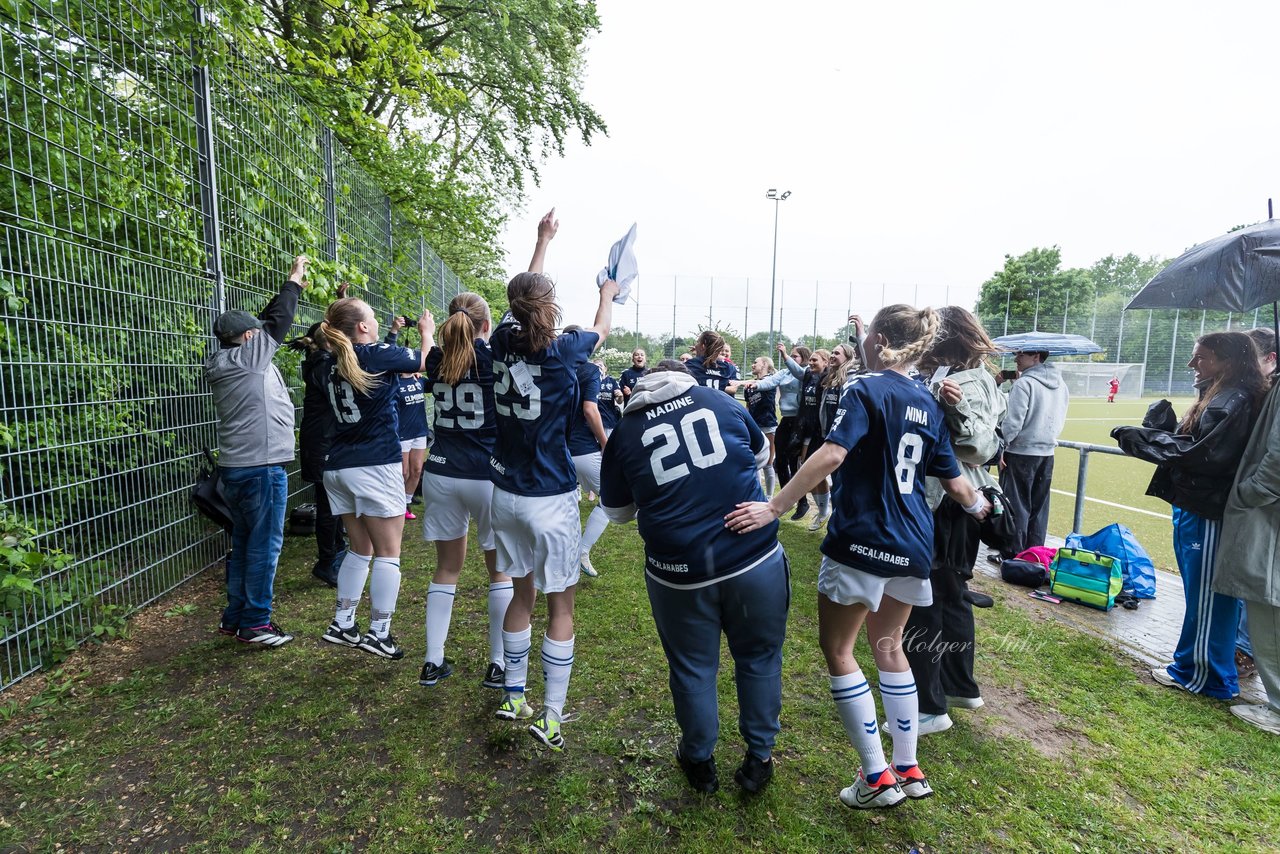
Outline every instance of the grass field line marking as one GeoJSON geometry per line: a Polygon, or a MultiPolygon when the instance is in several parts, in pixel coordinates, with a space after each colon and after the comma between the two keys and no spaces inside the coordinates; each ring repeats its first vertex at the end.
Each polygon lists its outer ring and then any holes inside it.
{"type": "Polygon", "coordinates": [[[1125,421],[1130,420],[1123,417],[1114,417],[1110,418],[1098,417],[1067,417],[1066,421],[1070,422],[1079,421],[1125,421]]]}
{"type": "MultiPolygon", "coordinates": [[[[1086,496],[1084,500],[1120,509],[1126,510],[1167,520],[1171,520],[1171,515],[1158,513],[1156,512],[1086,496]]],[[[1052,488],[1050,492],[1068,497],[1075,498],[1075,493],[1052,488]]]]}

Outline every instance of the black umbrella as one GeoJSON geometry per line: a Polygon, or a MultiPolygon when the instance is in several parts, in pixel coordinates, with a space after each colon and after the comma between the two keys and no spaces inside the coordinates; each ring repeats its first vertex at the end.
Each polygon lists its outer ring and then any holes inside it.
{"type": "Polygon", "coordinates": [[[1265,222],[1216,237],[1185,252],[1149,281],[1127,305],[1125,309],[1152,308],[1202,309],[1245,312],[1271,303],[1273,307],[1273,321],[1280,338],[1280,257],[1280,220],[1270,218],[1265,222]]]}

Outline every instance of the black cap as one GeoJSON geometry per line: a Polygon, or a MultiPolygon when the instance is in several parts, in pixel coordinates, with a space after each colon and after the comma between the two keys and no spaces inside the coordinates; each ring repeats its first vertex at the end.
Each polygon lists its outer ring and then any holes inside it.
{"type": "Polygon", "coordinates": [[[240,310],[229,310],[218,316],[213,325],[213,334],[224,344],[232,343],[240,336],[247,331],[262,328],[262,323],[258,318],[247,312],[240,310]]]}

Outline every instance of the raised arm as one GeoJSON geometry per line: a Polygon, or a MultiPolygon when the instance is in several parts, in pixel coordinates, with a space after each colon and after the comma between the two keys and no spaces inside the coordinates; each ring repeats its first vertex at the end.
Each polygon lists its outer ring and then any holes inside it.
{"type": "Polygon", "coordinates": [[[433,316],[429,310],[424,310],[416,325],[420,335],[420,365],[418,370],[420,373],[425,372],[427,357],[429,352],[434,346],[433,336],[435,328],[433,316]]]}
{"type": "Polygon", "coordinates": [[[596,333],[599,337],[597,347],[602,346],[611,330],[611,325],[613,306],[613,299],[619,292],[618,284],[611,280],[607,280],[599,289],[599,304],[593,325],[587,331],[596,333]]]}
{"type": "Polygon", "coordinates": [[[294,320],[301,292],[306,286],[306,271],[309,260],[304,254],[295,258],[287,281],[279,293],[266,306],[259,315],[263,330],[278,344],[282,344],[294,320]]]}
{"type": "Polygon", "coordinates": [[[539,221],[537,243],[527,271],[541,274],[544,270],[545,255],[547,247],[558,231],[559,223],[555,216],[555,209],[553,208],[539,221]]]}

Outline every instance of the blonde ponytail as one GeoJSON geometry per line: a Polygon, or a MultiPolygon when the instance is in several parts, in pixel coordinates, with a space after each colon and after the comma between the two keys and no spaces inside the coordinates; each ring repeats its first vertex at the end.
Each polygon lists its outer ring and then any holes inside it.
{"type": "Polygon", "coordinates": [[[450,313],[440,330],[442,358],[439,370],[441,379],[448,385],[455,385],[475,368],[475,351],[473,342],[481,333],[485,322],[489,317],[489,308],[483,298],[473,292],[463,292],[454,297],[449,306],[450,313]]]}
{"type": "Polygon", "coordinates": [[[889,342],[878,351],[880,361],[888,368],[906,368],[918,361],[931,346],[940,328],[940,319],[936,311],[928,307],[919,309],[903,304],[896,304],[884,308],[876,315],[872,325],[877,333],[884,335],[889,342]]]}
{"type": "Polygon", "coordinates": [[[355,390],[367,397],[378,382],[378,376],[363,369],[355,353],[352,338],[357,323],[364,319],[366,312],[372,313],[367,305],[358,299],[345,298],[334,302],[327,308],[325,320],[320,323],[320,333],[328,344],[331,353],[337,362],[338,372],[355,390]]]}

